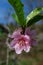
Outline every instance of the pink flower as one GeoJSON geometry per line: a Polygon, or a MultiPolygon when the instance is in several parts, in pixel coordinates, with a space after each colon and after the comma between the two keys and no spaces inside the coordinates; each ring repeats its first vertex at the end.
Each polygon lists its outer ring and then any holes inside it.
{"type": "Polygon", "coordinates": [[[14,50],[16,50],[14,51],[18,54],[21,54],[24,49],[25,52],[29,52],[31,47],[31,45],[36,45],[36,41],[35,36],[36,34],[34,30],[30,31],[29,27],[28,29],[27,27],[23,35],[21,32],[23,32],[21,28],[19,29],[14,31],[12,35],[9,35],[10,38],[14,38],[13,39],[10,43],[10,47],[14,50]]]}
{"type": "Polygon", "coordinates": [[[29,52],[31,47],[30,44],[30,37],[27,35],[25,35],[21,34],[21,30],[19,28],[16,32],[15,30],[14,32],[10,37],[14,39],[10,42],[10,47],[15,50],[16,53],[18,54],[22,53],[23,49],[25,52],[29,52]]]}

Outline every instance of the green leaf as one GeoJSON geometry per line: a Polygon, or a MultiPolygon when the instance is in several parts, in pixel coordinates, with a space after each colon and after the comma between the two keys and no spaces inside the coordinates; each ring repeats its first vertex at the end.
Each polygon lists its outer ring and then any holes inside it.
{"type": "Polygon", "coordinates": [[[27,26],[29,26],[35,23],[41,19],[43,19],[43,15],[41,15],[39,14],[43,11],[43,7],[41,8],[37,8],[34,10],[27,16],[26,21],[27,26]]]}
{"type": "Polygon", "coordinates": [[[13,14],[12,13],[12,17],[16,20],[17,24],[19,22],[18,17],[16,14],[17,13],[13,14]]]}
{"type": "Polygon", "coordinates": [[[24,16],[23,5],[20,0],[8,0],[9,2],[13,7],[18,17],[18,21],[19,19],[18,23],[22,26],[24,26],[26,24],[24,20],[24,16]]]}
{"type": "Polygon", "coordinates": [[[43,19],[43,15],[37,14],[39,15],[34,16],[31,20],[30,19],[27,25],[28,26],[30,26],[35,23],[42,19],[43,19]]]}

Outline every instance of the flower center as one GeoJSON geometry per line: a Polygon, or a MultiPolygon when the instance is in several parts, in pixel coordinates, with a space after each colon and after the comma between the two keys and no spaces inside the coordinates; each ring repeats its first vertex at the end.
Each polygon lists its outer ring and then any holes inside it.
{"type": "Polygon", "coordinates": [[[19,38],[19,43],[22,47],[25,43],[25,40],[22,38],[20,40],[19,38]]]}

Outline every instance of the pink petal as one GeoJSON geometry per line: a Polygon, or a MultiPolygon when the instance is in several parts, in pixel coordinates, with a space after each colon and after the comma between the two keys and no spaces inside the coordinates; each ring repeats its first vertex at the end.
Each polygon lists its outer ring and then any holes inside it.
{"type": "Polygon", "coordinates": [[[30,38],[30,36],[26,35],[24,37],[29,40],[30,38]]]}
{"type": "Polygon", "coordinates": [[[25,48],[24,46],[24,50],[25,52],[29,52],[31,47],[30,46],[26,46],[25,48]]]}
{"type": "Polygon", "coordinates": [[[20,37],[22,30],[20,27],[19,29],[14,31],[12,35],[9,34],[8,37],[13,38],[15,38],[20,37]]]}
{"type": "Polygon", "coordinates": [[[31,37],[33,38],[37,37],[35,36],[37,35],[35,30],[32,30],[30,34],[31,37]]]}
{"type": "Polygon", "coordinates": [[[30,36],[26,35],[24,36],[25,38],[25,44],[28,45],[30,44],[30,36]]]}
{"type": "Polygon", "coordinates": [[[21,34],[22,29],[21,28],[19,29],[14,31],[12,35],[12,38],[19,37],[21,34]]]}
{"type": "Polygon", "coordinates": [[[24,38],[26,42],[29,42],[30,40],[30,36],[26,35],[25,34],[24,38]]]}
{"type": "Polygon", "coordinates": [[[15,48],[15,52],[18,54],[21,54],[23,49],[24,48],[20,48],[20,45],[17,43],[14,48],[15,48]]]}
{"type": "Polygon", "coordinates": [[[36,35],[36,31],[34,30],[30,30],[29,26],[27,29],[26,27],[25,34],[32,36],[30,37],[35,37],[36,35]]]}
{"type": "Polygon", "coordinates": [[[28,27],[27,29],[26,27],[25,34],[30,35],[30,28],[28,27]]]}
{"type": "Polygon", "coordinates": [[[17,39],[15,40],[15,39],[10,42],[10,46],[13,48],[18,41],[17,39]]]}

